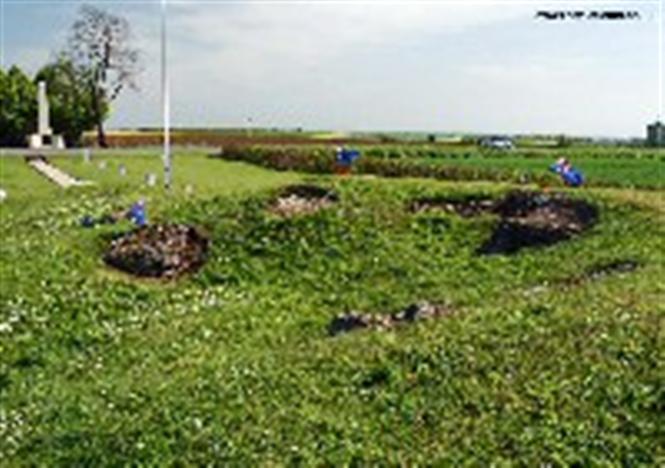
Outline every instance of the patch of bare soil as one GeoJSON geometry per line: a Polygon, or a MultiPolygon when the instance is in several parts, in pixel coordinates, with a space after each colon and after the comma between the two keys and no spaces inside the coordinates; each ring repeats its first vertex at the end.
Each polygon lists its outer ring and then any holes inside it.
{"type": "Polygon", "coordinates": [[[614,274],[623,274],[635,271],[641,266],[639,262],[631,259],[625,260],[617,260],[605,263],[596,264],[586,272],[586,276],[593,279],[597,279],[614,274]]]}
{"type": "Polygon", "coordinates": [[[449,316],[454,312],[451,307],[432,304],[428,302],[420,302],[410,305],[401,311],[389,315],[383,314],[370,314],[366,313],[352,312],[340,315],[334,318],[329,325],[328,330],[330,335],[333,336],[344,333],[363,328],[379,330],[384,330],[391,329],[401,324],[449,316]]]}
{"type": "Polygon", "coordinates": [[[313,185],[300,184],[286,187],[279,194],[269,208],[270,212],[279,216],[286,217],[290,217],[313,213],[327,207],[339,201],[339,197],[334,191],[321,187],[313,185]]]}
{"type": "MultiPolygon", "coordinates": [[[[559,280],[554,282],[551,286],[567,288],[580,286],[593,281],[598,281],[611,276],[624,276],[637,270],[643,266],[641,262],[631,259],[619,259],[606,262],[597,263],[586,269],[583,273],[559,280]]],[[[525,295],[539,294],[547,291],[549,285],[545,283],[531,288],[525,292],[525,295]]]]}
{"type": "Polygon", "coordinates": [[[564,281],[565,285],[578,285],[588,281],[600,280],[606,277],[616,275],[624,275],[633,272],[642,266],[641,262],[631,259],[621,259],[598,263],[587,269],[582,275],[571,278],[564,281]]]}
{"type": "Polygon", "coordinates": [[[499,220],[491,237],[476,251],[480,254],[512,254],[526,247],[546,246],[569,239],[581,233],[593,225],[598,220],[598,211],[596,207],[587,202],[570,198],[564,194],[549,194],[531,191],[514,191],[507,194],[504,198],[496,200],[484,196],[474,195],[461,198],[432,197],[415,200],[411,205],[411,211],[418,212],[433,210],[442,210],[449,213],[454,213],[464,217],[473,217],[485,214],[499,215],[499,220]]]}
{"type": "Polygon", "coordinates": [[[594,225],[598,218],[598,211],[596,207],[585,201],[572,199],[563,194],[546,194],[535,192],[514,191],[510,193],[493,207],[493,212],[500,216],[500,220],[491,237],[477,251],[481,254],[513,254],[525,247],[544,246],[551,245],[571,238],[581,233],[594,225]]]}
{"type": "Polygon", "coordinates": [[[161,225],[151,225],[138,228],[112,241],[104,257],[104,261],[109,265],[123,271],[139,277],[146,277],[171,279],[195,271],[202,266],[205,261],[209,243],[208,237],[195,228],[184,224],[165,224],[161,225]]]}

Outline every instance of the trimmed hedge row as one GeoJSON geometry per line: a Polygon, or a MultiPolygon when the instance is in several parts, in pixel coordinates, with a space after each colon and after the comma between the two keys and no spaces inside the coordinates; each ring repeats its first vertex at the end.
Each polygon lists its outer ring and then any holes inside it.
{"type": "MultiPolygon", "coordinates": [[[[414,158],[388,158],[373,156],[371,152],[366,152],[354,166],[353,173],[370,174],[385,177],[407,177],[473,181],[477,180],[510,182],[523,184],[534,183],[545,185],[560,185],[559,178],[548,173],[536,174],[526,171],[495,168],[483,168],[463,166],[448,166],[425,163],[414,158]]],[[[334,172],[335,158],[333,151],[318,148],[313,149],[286,147],[274,148],[254,146],[228,146],[212,156],[232,161],[241,161],[281,171],[291,170],[308,173],[325,174],[334,172]]]]}

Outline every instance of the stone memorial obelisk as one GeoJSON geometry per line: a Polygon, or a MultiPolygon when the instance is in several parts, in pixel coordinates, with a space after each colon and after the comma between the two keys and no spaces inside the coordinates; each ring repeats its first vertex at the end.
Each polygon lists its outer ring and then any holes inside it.
{"type": "Polygon", "coordinates": [[[49,122],[49,104],[46,91],[46,82],[40,81],[38,85],[37,102],[38,100],[38,112],[37,133],[30,136],[29,140],[30,144],[30,148],[37,149],[45,148],[60,149],[64,149],[64,139],[59,135],[53,135],[49,122]]]}
{"type": "Polygon", "coordinates": [[[46,84],[43,80],[38,83],[38,134],[44,136],[48,136],[52,135],[52,130],[49,124],[49,104],[46,93],[46,84]]]}

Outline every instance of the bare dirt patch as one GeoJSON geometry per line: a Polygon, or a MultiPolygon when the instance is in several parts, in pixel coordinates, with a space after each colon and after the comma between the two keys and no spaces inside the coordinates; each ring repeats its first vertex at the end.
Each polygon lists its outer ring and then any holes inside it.
{"type": "Polygon", "coordinates": [[[385,314],[374,314],[354,312],[339,315],[332,320],[328,328],[329,334],[333,336],[359,329],[388,330],[402,324],[431,319],[446,317],[452,315],[453,310],[450,306],[432,304],[428,302],[419,302],[411,305],[400,311],[389,315],[385,314]]]}
{"type": "Polygon", "coordinates": [[[623,274],[635,271],[641,266],[640,262],[630,259],[625,260],[616,260],[604,263],[597,264],[592,267],[586,272],[586,276],[593,279],[597,279],[614,274],[623,274]]]}
{"type": "Polygon", "coordinates": [[[286,187],[280,192],[269,208],[270,212],[282,217],[291,217],[301,215],[314,213],[339,201],[339,196],[332,190],[313,185],[300,184],[286,187]]]}
{"type": "MultiPolygon", "coordinates": [[[[585,269],[582,273],[555,281],[551,286],[556,287],[565,288],[581,286],[588,283],[602,280],[608,277],[615,276],[621,277],[634,272],[644,266],[641,261],[630,259],[620,259],[596,263],[585,269]]],[[[547,282],[533,287],[525,291],[525,295],[530,295],[539,294],[547,291],[550,285],[547,282]]]]}
{"type": "Polygon", "coordinates": [[[108,265],[130,274],[141,277],[161,278],[170,279],[195,271],[204,264],[209,245],[209,240],[207,236],[197,229],[191,226],[182,224],[152,225],[138,228],[112,241],[103,259],[108,265]]]}
{"type": "Polygon", "coordinates": [[[500,220],[492,235],[477,251],[481,254],[512,254],[526,247],[548,246],[566,240],[580,234],[595,224],[598,218],[598,211],[596,207],[587,202],[570,198],[563,194],[545,194],[537,192],[513,191],[495,205],[492,211],[500,216],[500,220]]]}
{"type": "Polygon", "coordinates": [[[546,246],[569,239],[581,233],[593,225],[598,220],[598,209],[586,201],[573,199],[563,194],[549,194],[531,191],[513,191],[501,199],[494,199],[480,195],[473,195],[461,198],[432,197],[415,200],[410,207],[412,212],[439,210],[469,218],[485,214],[499,216],[499,220],[490,238],[476,251],[480,254],[513,254],[526,247],[546,246]]]}
{"type": "Polygon", "coordinates": [[[607,277],[616,275],[621,276],[635,271],[644,265],[640,262],[633,259],[619,259],[615,260],[597,263],[586,269],[582,275],[576,276],[562,282],[566,285],[579,285],[588,281],[593,281],[600,280],[607,277]]]}

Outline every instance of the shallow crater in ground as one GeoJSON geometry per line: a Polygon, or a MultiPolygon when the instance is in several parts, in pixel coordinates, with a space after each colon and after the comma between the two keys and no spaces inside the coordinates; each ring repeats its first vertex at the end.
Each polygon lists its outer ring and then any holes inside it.
{"type": "Polygon", "coordinates": [[[339,201],[339,197],[335,191],[320,186],[305,184],[289,185],[282,189],[270,205],[268,209],[273,214],[283,217],[290,217],[313,213],[330,206],[339,201]]]}
{"type": "Polygon", "coordinates": [[[599,215],[598,208],[586,201],[572,198],[565,194],[559,193],[552,194],[533,191],[513,191],[498,200],[482,195],[472,195],[461,198],[433,197],[416,199],[410,206],[411,211],[416,212],[439,210],[457,214],[463,217],[473,217],[485,214],[490,214],[500,217],[491,235],[477,250],[477,254],[513,254],[526,247],[546,246],[567,240],[587,230],[597,222],[599,215]]]}
{"type": "Polygon", "coordinates": [[[124,272],[141,277],[161,278],[170,279],[195,271],[201,267],[205,262],[210,242],[208,236],[195,227],[183,224],[156,224],[135,229],[114,239],[110,244],[104,256],[105,263],[124,272]]]}

